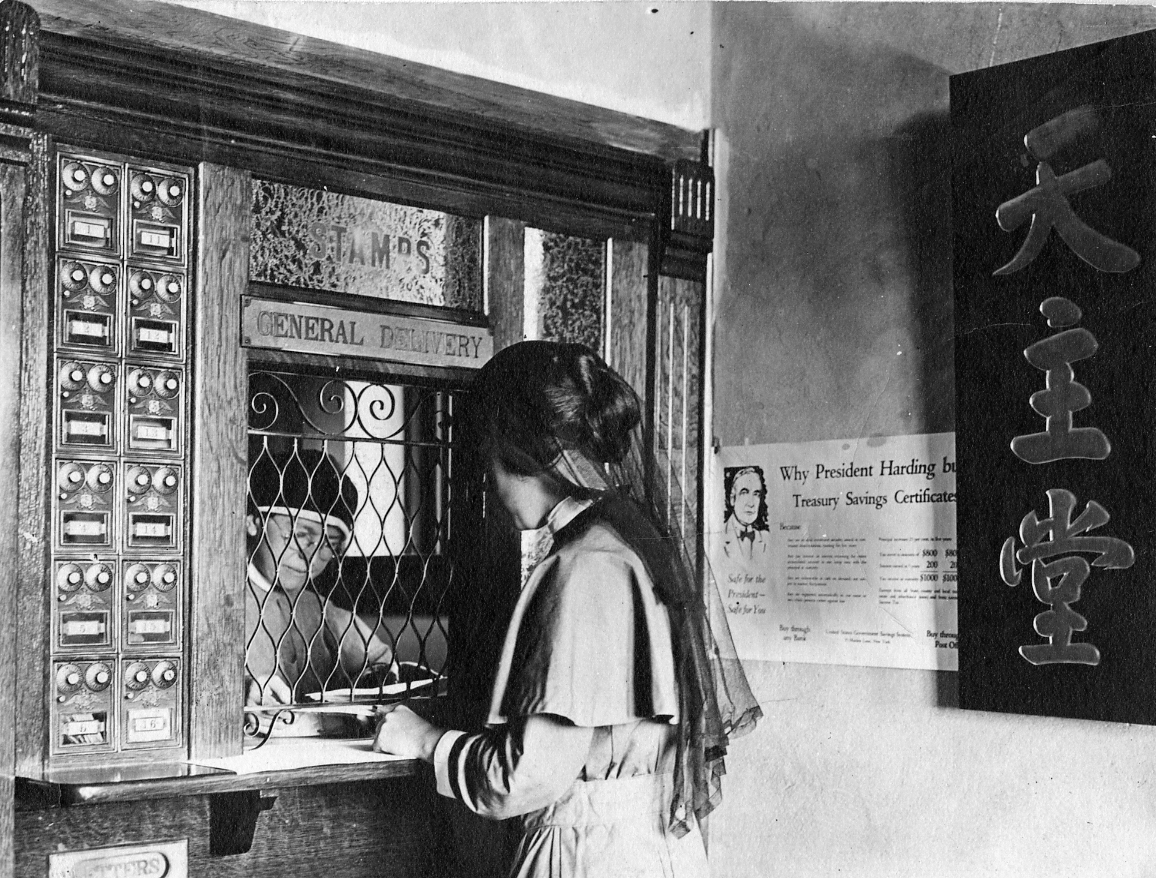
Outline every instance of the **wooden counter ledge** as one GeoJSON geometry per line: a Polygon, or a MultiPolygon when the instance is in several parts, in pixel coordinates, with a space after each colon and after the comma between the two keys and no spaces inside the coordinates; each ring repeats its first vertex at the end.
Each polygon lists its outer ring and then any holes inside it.
{"type": "Polygon", "coordinates": [[[240,756],[209,760],[196,764],[185,762],[145,764],[103,768],[53,768],[36,777],[17,777],[16,802],[17,810],[34,810],[55,807],[267,790],[415,776],[420,762],[371,752],[369,739],[345,740],[318,738],[275,739],[240,756]]]}

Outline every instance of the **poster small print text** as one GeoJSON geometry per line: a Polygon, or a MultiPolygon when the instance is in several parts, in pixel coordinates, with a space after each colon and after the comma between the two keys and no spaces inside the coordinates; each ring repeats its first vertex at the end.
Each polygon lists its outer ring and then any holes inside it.
{"type": "Polygon", "coordinates": [[[945,670],[958,669],[956,613],[957,578],[954,433],[935,434],[722,448],[719,454],[715,496],[708,511],[711,562],[740,657],[752,659],[945,670]]]}

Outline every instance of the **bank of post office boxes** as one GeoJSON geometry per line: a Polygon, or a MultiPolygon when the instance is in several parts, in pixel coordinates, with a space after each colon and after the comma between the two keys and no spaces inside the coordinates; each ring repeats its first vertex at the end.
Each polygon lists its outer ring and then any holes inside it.
{"type": "Polygon", "coordinates": [[[56,251],[53,257],[52,439],[51,564],[46,580],[50,622],[50,753],[70,763],[122,761],[124,753],[179,748],[184,742],[183,682],[185,609],[188,599],[185,524],[189,396],[188,346],[192,258],[190,247],[192,170],[138,162],[127,157],[61,149],[56,157],[56,251]]]}

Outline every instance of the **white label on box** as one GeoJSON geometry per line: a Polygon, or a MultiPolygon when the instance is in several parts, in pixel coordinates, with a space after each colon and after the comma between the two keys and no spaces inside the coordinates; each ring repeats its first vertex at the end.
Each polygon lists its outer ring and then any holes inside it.
{"type": "Polygon", "coordinates": [[[135,619],[129,623],[129,633],[138,635],[161,634],[169,634],[171,631],[171,622],[167,619],[135,619]]]}
{"type": "Polygon", "coordinates": [[[171,708],[141,708],[129,710],[128,715],[127,741],[131,743],[168,740],[172,737],[171,730],[171,708]]]}
{"type": "Polygon", "coordinates": [[[171,533],[171,526],[166,522],[139,522],[134,522],[133,533],[134,537],[139,538],[168,538],[171,533]]]}
{"type": "Polygon", "coordinates": [[[61,634],[66,637],[91,636],[102,636],[105,632],[106,626],[104,620],[85,620],[81,621],[71,620],[61,624],[61,634]]]}
{"type": "Polygon", "coordinates": [[[74,220],[72,224],[72,232],[74,236],[89,238],[104,239],[108,237],[108,226],[104,223],[96,223],[79,220],[74,220]]]}
{"type": "Polygon", "coordinates": [[[169,330],[165,330],[148,328],[139,328],[137,332],[137,337],[139,342],[171,345],[173,333],[169,330]]]}
{"type": "Polygon", "coordinates": [[[70,336],[83,336],[101,338],[106,338],[108,335],[108,325],[105,323],[98,323],[89,321],[77,320],[70,320],[68,324],[68,331],[70,336]]]}
{"type": "Polygon", "coordinates": [[[105,722],[98,720],[86,720],[82,721],[73,721],[61,723],[61,734],[65,736],[103,735],[105,728],[105,722]]]}
{"type": "Polygon", "coordinates": [[[67,536],[79,537],[92,536],[104,536],[106,532],[106,525],[104,521],[95,520],[68,520],[64,526],[64,531],[67,536]]]}
{"type": "Polygon", "coordinates": [[[170,233],[161,233],[142,230],[140,234],[140,243],[144,246],[164,248],[167,249],[170,245],[172,237],[170,233]]]}
{"type": "Polygon", "coordinates": [[[140,439],[169,442],[171,435],[171,431],[164,427],[142,424],[137,427],[136,434],[136,438],[140,439]]]}
{"type": "Polygon", "coordinates": [[[67,430],[70,435],[103,436],[107,435],[107,424],[102,421],[78,420],[69,420],[67,423],[67,430]]]}

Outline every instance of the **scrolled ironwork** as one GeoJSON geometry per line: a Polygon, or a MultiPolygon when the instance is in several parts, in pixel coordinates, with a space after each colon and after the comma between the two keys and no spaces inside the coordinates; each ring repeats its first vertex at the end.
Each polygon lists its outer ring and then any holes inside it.
{"type": "Polygon", "coordinates": [[[264,430],[271,429],[280,418],[280,407],[275,396],[267,391],[259,391],[251,396],[249,405],[250,413],[250,428],[256,430],[264,430]],[[260,418],[265,415],[269,415],[267,422],[262,423],[261,421],[254,422],[254,416],[260,418]]]}
{"type": "MultiPolygon", "coordinates": [[[[411,404],[403,406],[400,388],[389,384],[341,378],[327,378],[308,398],[301,395],[311,387],[294,374],[269,371],[254,371],[250,377],[250,432],[277,432],[279,425],[286,435],[285,424],[300,423],[299,435],[315,438],[388,440],[404,441],[418,419],[425,417],[424,410],[437,403],[438,392],[422,391],[417,388],[407,388],[405,392],[413,395],[411,404]],[[403,417],[397,422],[399,411],[403,417]]],[[[436,419],[438,433],[447,433],[450,427],[447,416],[439,411],[436,419]]]]}
{"type": "Polygon", "coordinates": [[[296,709],[291,706],[276,709],[267,723],[262,723],[259,713],[251,708],[245,710],[244,715],[243,733],[246,738],[259,740],[255,745],[245,747],[246,753],[259,749],[267,743],[272,736],[273,729],[278,722],[290,726],[296,719],[296,709]]]}
{"type": "Polygon", "coordinates": [[[276,676],[291,690],[291,702],[245,705],[245,737],[260,746],[299,713],[312,713],[339,704],[374,704],[445,694],[448,629],[446,593],[460,581],[450,552],[463,510],[460,498],[473,495],[453,478],[459,448],[453,422],[460,391],[326,374],[255,370],[250,374],[250,496],[259,510],[250,542],[250,560],[263,578],[250,573],[246,673],[269,683],[276,676]],[[317,453],[328,457],[340,482],[349,479],[356,488],[353,498],[332,496],[333,477],[325,475],[317,453]],[[349,526],[343,539],[317,527],[317,514],[342,516],[349,526]],[[286,585],[279,578],[283,563],[287,572],[308,566],[307,579],[286,585]]]}

